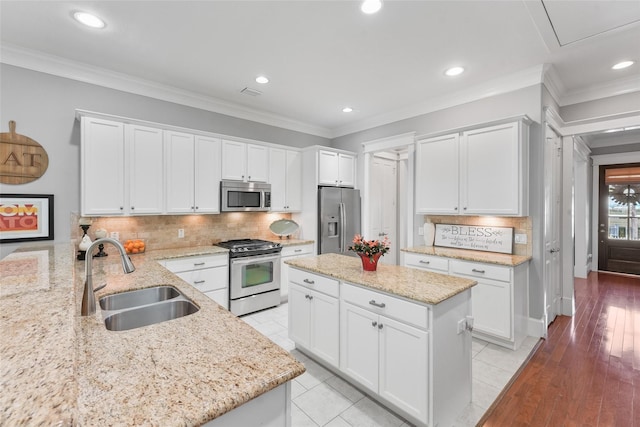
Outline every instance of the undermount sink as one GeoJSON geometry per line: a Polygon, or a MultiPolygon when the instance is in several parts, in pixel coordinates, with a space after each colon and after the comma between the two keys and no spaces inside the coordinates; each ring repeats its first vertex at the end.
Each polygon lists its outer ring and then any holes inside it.
{"type": "Polygon", "coordinates": [[[196,313],[199,309],[192,301],[187,298],[177,289],[171,286],[163,285],[120,293],[103,297],[99,301],[103,316],[106,329],[113,331],[124,331],[151,325],[183,317],[196,313]]]}
{"type": "Polygon", "coordinates": [[[154,287],[119,293],[103,297],[99,300],[99,304],[102,310],[119,310],[141,306],[176,298],[182,295],[176,288],[169,286],[156,286],[154,287]]]}
{"type": "Polygon", "coordinates": [[[120,311],[105,318],[105,325],[108,330],[115,331],[121,331],[133,329],[158,323],[175,319],[196,313],[199,309],[195,304],[185,299],[181,300],[167,301],[149,305],[133,309],[120,311]]]}

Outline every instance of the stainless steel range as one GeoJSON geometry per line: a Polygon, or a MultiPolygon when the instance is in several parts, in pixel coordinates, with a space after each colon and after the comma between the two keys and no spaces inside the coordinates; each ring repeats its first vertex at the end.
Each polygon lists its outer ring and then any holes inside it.
{"type": "Polygon", "coordinates": [[[280,253],[283,247],[278,243],[256,239],[242,239],[217,243],[219,246],[229,249],[230,262],[229,279],[230,311],[239,316],[267,308],[276,306],[280,304],[280,253]]]}

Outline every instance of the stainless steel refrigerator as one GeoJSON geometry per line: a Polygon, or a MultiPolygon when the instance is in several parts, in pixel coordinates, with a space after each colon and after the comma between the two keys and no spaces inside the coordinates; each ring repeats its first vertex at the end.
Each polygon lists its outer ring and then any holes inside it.
{"type": "Polygon", "coordinates": [[[348,251],[347,248],[351,245],[354,235],[361,233],[361,202],[359,190],[346,188],[326,187],[319,187],[318,194],[318,254],[329,253],[337,253],[356,256],[354,252],[348,251]]]}

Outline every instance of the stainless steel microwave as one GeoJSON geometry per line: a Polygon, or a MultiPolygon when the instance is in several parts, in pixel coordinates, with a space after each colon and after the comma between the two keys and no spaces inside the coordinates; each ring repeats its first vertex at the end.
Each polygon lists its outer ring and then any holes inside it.
{"type": "Polygon", "coordinates": [[[221,209],[222,212],[236,212],[259,211],[269,211],[271,206],[271,184],[266,183],[230,181],[223,180],[220,185],[221,209]]]}

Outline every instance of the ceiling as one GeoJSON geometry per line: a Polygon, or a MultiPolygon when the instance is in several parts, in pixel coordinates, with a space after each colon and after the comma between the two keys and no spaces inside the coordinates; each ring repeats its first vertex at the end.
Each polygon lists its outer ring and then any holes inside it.
{"type": "Polygon", "coordinates": [[[374,15],[363,15],[356,1],[111,1],[93,2],[71,1],[1,1],[0,6],[0,39],[2,43],[2,62],[67,76],[80,76],[83,80],[207,108],[211,110],[328,137],[335,137],[426,112],[473,92],[479,97],[499,92],[503,82],[536,74],[540,83],[542,64],[551,64],[555,74],[558,101],[588,99],[591,93],[621,93],[640,88],[640,62],[624,70],[612,71],[611,65],[625,59],[640,60],[640,1],[482,1],[385,1],[382,10],[374,15]],[[95,13],[107,22],[106,29],[88,29],[71,19],[72,12],[79,10],[95,13]],[[446,77],[443,70],[454,65],[462,65],[467,71],[456,78],[446,77]],[[253,97],[240,92],[245,86],[262,92],[253,97]],[[263,86],[254,81],[257,75],[266,75],[271,81],[263,86]],[[354,112],[342,113],[344,106],[352,106],[354,112]]]}

